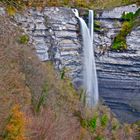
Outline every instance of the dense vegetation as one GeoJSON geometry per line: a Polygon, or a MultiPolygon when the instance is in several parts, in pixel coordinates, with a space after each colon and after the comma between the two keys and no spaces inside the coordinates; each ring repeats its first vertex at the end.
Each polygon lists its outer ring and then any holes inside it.
{"type": "Polygon", "coordinates": [[[124,20],[124,21],[122,25],[122,28],[118,35],[116,36],[112,45],[112,49],[115,50],[125,50],[127,49],[126,36],[130,33],[133,28],[139,24],[140,24],[140,22],[138,18],[140,17],[140,9],[139,9],[135,12],[137,13],[131,13],[133,12],[127,13],[125,14],[124,12],[122,16],[122,20],[124,20]]]}

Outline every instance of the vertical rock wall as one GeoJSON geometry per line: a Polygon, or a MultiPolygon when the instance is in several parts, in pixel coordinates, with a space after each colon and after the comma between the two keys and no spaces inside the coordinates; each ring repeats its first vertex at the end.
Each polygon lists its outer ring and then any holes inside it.
{"type": "Polygon", "coordinates": [[[48,8],[47,7],[41,11],[37,11],[34,9],[30,9],[26,11],[23,15],[17,14],[15,18],[19,25],[21,25],[30,36],[32,40],[33,44],[35,44],[37,54],[42,61],[53,60],[57,69],[62,70],[62,69],[66,69],[66,71],[69,71],[68,74],[76,85],[80,85],[81,81],[82,62],[82,49],[81,44],[79,40],[78,23],[71,9],[65,8],[58,8],[54,7],[48,8]]]}
{"type": "Polygon", "coordinates": [[[131,6],[119,7],[112,10],[104,11],[98,15],[98,21],[100,21],[102,26],[102,28],[101,32],[96,34],[95,43],[96,41],[96,62],[98,74],[99,84],[99,91],[100,95],[104,100],[106,105],[108,105],[121,121],[130,122],[130,123],[136,121],[140,119],[140,67],[139,63],[140,57],[140,27],[135,28],[126,38],[128,47],[127,51],[121,52],[116,52],[110,51],[110,47],[114,38],[119,31],[120,31],[122,23],[121,22],[121,16],[123,12],[134,12],[139,8],[135,5],[129,5],[131,6]]]}
{"type": "MultiPolygon", "coordinates": [[[[140,34],[140,28],[133,30],[131,34],[127,38],[128,47],[128,51],[124,52],[113,52],[109,51],[113,39],[120,30],[122,23],[120,19],[123,12],[134,12],[139,8],[135,5],[131,5],[129,6],[121,7],[106,11],[101,11],[97,12],[97,16],[96,21],[98,21],[101,25],[100,31],[96,32],[94,38],[96,46],[95,52],[97,69],[98,72],[99,88],[100,97],[102,97],[107,105],[111,108],[114,112],[122,121],[133,122],[140,119],[140,102],[139,104],[140,96],[140,66],[139,62],[140,54],[140,42],[139,38],[140,34]]],[[[15,17],[16,22],[28,33],[32,41],[35,45],[37,54],[42,61],[53,60],[57,69],[62,70],[64,67],[68,72],[69,76],[71,77],[73,82],[76,86],[80,86],[82,83],[82,45],[79,31],[79,27],[78,22],[70,8],[56,8],[52,7],[48,8],[47,7],[41,11],[38,11],[34,9],[30,9],[25,12],[24,15],[17,14],[15,17]]]]}

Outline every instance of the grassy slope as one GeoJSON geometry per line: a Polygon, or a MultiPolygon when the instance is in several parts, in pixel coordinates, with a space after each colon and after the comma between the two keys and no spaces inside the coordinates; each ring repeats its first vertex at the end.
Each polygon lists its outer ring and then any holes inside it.
{"type": "Polygon", "coordinates": [[[20,51],[19,44],[18,46],[16,42],[15,44],[15,39],[19,33],[20,32],[16,32],[15,34],[15,28],[14,26],[10,26],[9,21],[5,19],[2,17],[0,17],[0,61],[0,107],[0,120],[1,124],[0,127],[0,131],[3,127],[3,120],[5,120],[6,119],[11,108],[12,105],[16,103],[20,103],[22,105],[26,104],[26,105],[30,104],[30,93],[29,89],[26,85],[24,81],[25,75],[20,70],[19,62],[20,60],[20,55],[21,49],[20,51]]]}
{"type": "Polygon", "coordinates": [[[64,81],[58,81],[58,75],[55,74],[53,69],[50,64],[42,64],[37,57],[34,52],[34,48],[31,48],[31,44],[27,45],[23,45],[17,42],[21,35],[21,31],[17,28],[11,24],[9,18],[1,17],[0,18],[0,78],[0,123],[0,139],[2,139],[2,135],[5,129],[7,122],[7,118],[9,117],[11,110],[15,104],[20,105],[22,113],[24,111],[28,122],[27,128],[27,132],[26,137],[30,139],[37,140],[50,139],[48,140],[61,139],[77,139],[80,135],[80,127],[81,129],[80,123],[76,117],[72,114],[74,110],[78,109],[79,101],[74,89],[70,86],[66,88],[67,84],[63,85],[64,81]],[[47,104],[45,103],[41,106],[41,110],[39,114],[35,112],[36,104],[38,104],[41,94],[45,87],[48,94],[47,100],[47,104]],[[45,84],[48,80],[47,85],[45,84]]]}
{"type": "Polygon", "coordinates": [[[33,96],[37,99],[41,92],[44,81],[45,76],[44,71],[34,52],[33,48],[31,48],[31,45],[23,45],[18,43],[18,41],[21,35],[21,30],[11,24],[9,18],[4,17],[0,17],[0,107],[0,137],[1,135],[7,122],[6,120],[10,114],[10,111],[15,104],[19,104],[20,105],[22,110],[29,108],[31,104],[31,100],[33,96]]]}

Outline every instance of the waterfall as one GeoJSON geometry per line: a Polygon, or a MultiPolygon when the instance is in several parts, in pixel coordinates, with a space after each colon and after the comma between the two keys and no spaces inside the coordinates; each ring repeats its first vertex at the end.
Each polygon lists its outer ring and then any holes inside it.
{"type": "Polygon", "coordinates": [[[90,33],[92,44],[93,42],[93,38],[94,26],[93,27],[94,23],[94,19],[93,16],[94,18],[93,14],[93,10],[89,10],[89,14],[88,21],[89,19],[88,25],[90,33]]]}
{"type": "Polygon", "coordinates": [[[80,17],[77,9],[74,9],[73,11],[75,15],[78,19],[80,23],[82,37],[83,41],[83,45],[84,61],[84,65],[83,78],[84,88],[86,91],[86,102],[90,107],[95,106],[98,102],[99,95],[98,94],[98,85],[96,69],[94,53],[93,38],[94,32],[94,23],[93,10],[89,10],[89,20],[88,27],[84,20],[80,17]]]}

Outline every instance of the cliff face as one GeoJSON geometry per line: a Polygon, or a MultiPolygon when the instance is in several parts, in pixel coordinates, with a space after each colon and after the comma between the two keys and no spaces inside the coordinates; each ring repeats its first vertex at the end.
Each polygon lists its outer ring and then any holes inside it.
{"type": "Polygon", "coordinates": [[[61,70],[66,68],[69,72],[69,76],[71,77],[74,82],[80,81],[81,79],[81,69],[82,71],[81,64],[82,64],[81,60],[82,48],[79,40],[78,33],[79,31],[77,27],[78,27],[78,22],[73,13],[71,9],[65,8],[59,8],[53,7],[51,8],[46,8],[42,11],[41,12],[31,9],[25,12],[24,16],[22,15],[17,15],[15,18],[19,25],[21,25],[31,37],[31,41],[35,44],[37,54],[42,61],[53,60],[57,69],[61,70]]]}
{"type": "Polygon", "coordinates": [[[140,78],[140,65],[139,61],[140,57],[140,50],[139,46],[140,42],[139,35],[140,37],[140,29],[139,27],[134,30],[131,33],[127,38],[128,48],[127,52],[109,52],[97,58],[97,67],[99,83],[99,91],[100,95],[104,98],[106,104],[111,107],[111,108],[120,119],[120,120],[125,121],[129,121],[129,122],[137,120],[140,118],[140,102],[139,104],[140,96],[140,78]]]}
{"type": "MultiPolygon", "coordinates": [[[[140,96],[140,88],[139,86],[140,82],[139,78],[140,76],[139,69],[140,47],[139,49],[140,39],[139,40],[140,32],[140,28],[138,27],[132,31],[130,35],[127,36],[128,50],[125,52],[113,52],[109,51],[114,36],[118,33],[121,28],[121,24],[120,18],[123,12],[134,12],[138,9],[136,5],[132,5],[130,6],[122,7],[107,11],[98,11],[97,14],[96,20],[100,22],[100,31],[96,32],[94,36],[96,47],[95,51],[96,57],[97,73],[98,71],[99,89],[100,97],[102,97],[107,105],[109,106],[120,119],[122,121],[133,122],[140,119],[140,102],[139,104],[140,96]]],[[[41,11],[37,11],[33,9],[26,10],[23,16],[18,14],[15,17],[15,21],[24,28],[26,32],[30,35],[32,44],[35,44],[37,54],[42,61],[53,60],[57,69],[61,70],[64,69],[68,70],[68,74],[71,78],[76,87],[82,86],[82,48],[81,39],[80,35],[78,22],[73,13],[71,9],[67,8],[53,8],[55,7],[47,8],[41,11]]]]}
{"type": "Polygon", "coordinates": [[[122,14],[124,11],[128,12],[132,12],[136,10],[138,8],[136,7],[132,5],[132,6],[116,8],[112,10],[108,11],[105,11],[99,15],[98,19],[101,23],[102,27],[104,28],[102,33],[104,33],[100,35],[98,34],[95,35],[96,39],[95,38],[96,46],[96,61],[98,74],[99,84],[99,92],[101,96],[104,100],[105,102],[113,111],[119,118],[121,121],[132,122],[138,120],[140,117],[140,105],[139,101],[140,97],[140,90],[139,86],[140,82],[139,78],[140,76],[140,68],[139,64],[140,52],[140,38],[139,40],[140,32],[140,27],[135,28],[126,38],[128,47],[127,51],[121,52],[117,52],[109,51],[108,49],[112,42],[112,40],[119,31],[121,26],[120,18],[122,14]],[[102,44],[98,45],[98,43],[99,42],[102,44]]]}

